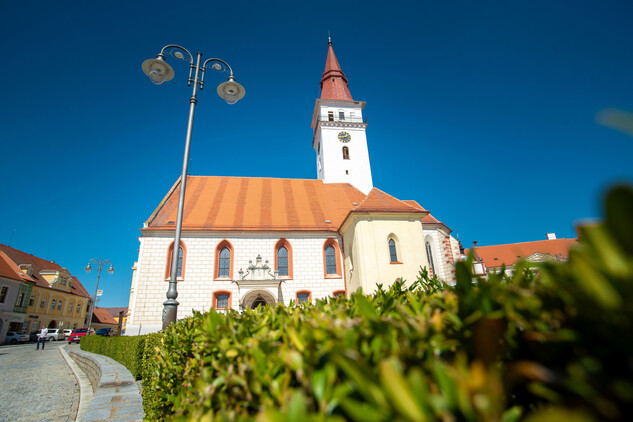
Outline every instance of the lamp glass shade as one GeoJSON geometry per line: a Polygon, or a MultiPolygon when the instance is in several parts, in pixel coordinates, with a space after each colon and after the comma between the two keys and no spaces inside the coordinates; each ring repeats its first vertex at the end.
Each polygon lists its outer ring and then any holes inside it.
{"type": "Polygon", "coordinates": [[[244,97],[245,93],[244,87],[230,78],[229,80],[223,83],[218,86],[217,91],[218,95],[222,98],[229,104],[235,104],[239,100],[244,97]]]}
{"type": "Polygon", "coordinates": [[[85,268],[86,273],[92,272],[91,271],[92,269],[89,263],[85,268]]]}
{"type": "Polygon", "coordinates": [[[153,83],[158,85],[170,80],[174,78],[174,71],[172,67],[162,59],[148,59],[143,62],[142,67],[144,73],[150,78],[153,83]]]}
{"type": "Polygon", "coordinates": [[[107,270],[109,274],[113,274],[114,270],[114,269],[112,265],[107,269],[109,270],[107,270]]]}

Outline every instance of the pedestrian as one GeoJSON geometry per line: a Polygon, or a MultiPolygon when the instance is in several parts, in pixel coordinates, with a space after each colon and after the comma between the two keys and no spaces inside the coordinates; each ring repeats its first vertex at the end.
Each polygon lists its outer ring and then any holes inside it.
{"type": "Polygon", "coordinates": [[[46,339],[48,332],[48,331],[47,327],[44,326],[41,330],[40,334],[38,336],[37,342],[37,346],[36,350],[39,350],[39,345],[41,341],[42,344],[42,350],[44,350],[46,339]]]}

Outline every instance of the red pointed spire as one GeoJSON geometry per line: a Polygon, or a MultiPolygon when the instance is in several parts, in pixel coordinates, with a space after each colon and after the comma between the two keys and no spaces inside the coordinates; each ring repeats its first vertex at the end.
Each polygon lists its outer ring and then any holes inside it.
{"type": "Polygon", "coordinates": [[[333,50],[331,38],[328,43],[328,52],[325,69],[321,82],[321,99],[342,100],[353,101],[351,94],[348,87],[348,82],[344,74],[341,69],[337,59],[333,50]]]}

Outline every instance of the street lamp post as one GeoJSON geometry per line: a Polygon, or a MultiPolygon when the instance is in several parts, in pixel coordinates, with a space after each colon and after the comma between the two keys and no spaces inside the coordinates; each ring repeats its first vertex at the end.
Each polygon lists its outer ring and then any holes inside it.
{"type": "Polygon", "coordinates": [[[187,86],[193,85],[187,129],[183,163],[182,172],[180,180],[181,185],[178,206],[170,275],[169,286],[166,295],[167,299],[163,304],[163,330],[177,320],[177,308],[179,303],[176,299],[178,295],[177,290],[177,275],[183,213],[190,148],[198,87],[201,91],[204,87],[204,80],[205,70],[208,69],[229,74],[228,80],[220,84],[217,89],[217,94],[229,104],[233,104],[245,96],[245,89],[235,81],[232,69],[226,61],[216,58],[208,59],[201,64],[202,54],[197,52],[195,62],[193,56],[186,48],[176,45],[166,45],[154,59],[145,60],[142,65],[143,70],[153,83],[158,85],[170,80],[174,77],[174,70],[165,60],[165,55],[170,55],[179,60],[189,60],[190,66],[187,86]]]}
{"type": "Polygon", "coordinates": [[[88,322],[88,335],[90,332],[92,318],[96,304],[97,298],[99,279],[100,281],[100,275],[104,265],[111,264],[107,271],[110,275],[114,272],[113,263],[109,260],[104,260],[93,258],[89,262],[85,269],[86,273],[90,273],[92,271],[91,262],[97,264],[97,280],[95,288],[95,293],[93,299],[93,304],[91,308],[90,315],[88,322]]]}

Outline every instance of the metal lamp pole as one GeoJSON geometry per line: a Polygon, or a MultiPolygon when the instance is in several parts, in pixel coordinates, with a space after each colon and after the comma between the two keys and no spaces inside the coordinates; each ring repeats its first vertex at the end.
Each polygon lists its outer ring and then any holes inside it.
{"type": "Polygon", "coordinates": [[[90,315],[88,322],[88,334],[90,334],[91,323],[93,314],[97,299],[98,287],[101,272],[105,264],[111,264],[107,271],[110,275],[114,272],[113,263],[109,260],[104,260],[93,258],[89,262],[85,269],[86,272],[89,273],[92,271],[91,262],[97,264],[97,269],[98,271],[97,276],[97,280],[95,288],[95,293],[93,297],[93,304],[91,308],[90,315]]]}
{"type": "Polygon", "coordinates": [[[217,87],[217,94],[229,104],[233,104],[245,96],[245,89],[235,81],[231,67],[223,60],[216,58],[207,59],[201,66],[202,53],[197,53],[195,62],[192,54],[186,48],[176,45],[166,45],[154,59],[145,60],[142,65],[142,69],[152,82],[158,85],[170,80],[174,77],[174,70],[165,60],[165,55],[170,55],[179,60],[189,60],[190,66],[187,86],[193,85],[187,129],[183,163],[182,172],[180,180],[181,186],[180,190],[172,255],[171,270],[169,285],[166,295],[167,299],[163,304],[163,330],[177,320],[177,308],[179,303],[176,299],[178,295],[177,290],[178,260],[180,253],[180,244],[183,213],[190,149],[195,109],[197,102],[197,91],[204,89],[204,80],[205,70],[209,69],[230,74],[228,80],[217,87]]]}

